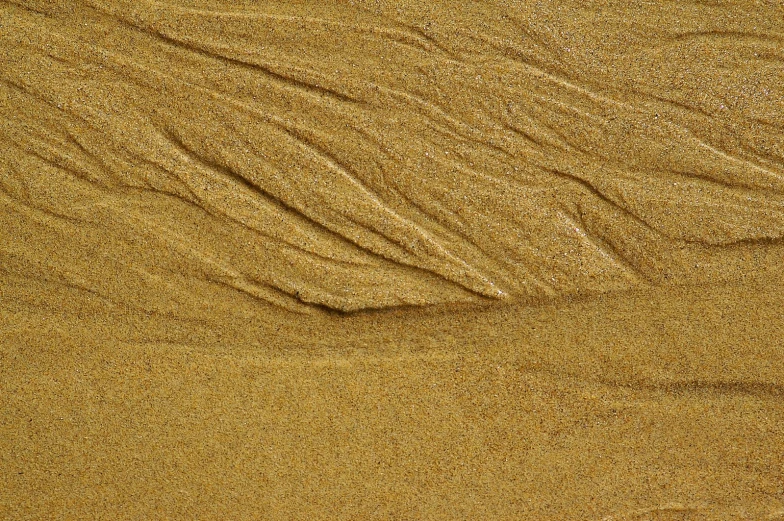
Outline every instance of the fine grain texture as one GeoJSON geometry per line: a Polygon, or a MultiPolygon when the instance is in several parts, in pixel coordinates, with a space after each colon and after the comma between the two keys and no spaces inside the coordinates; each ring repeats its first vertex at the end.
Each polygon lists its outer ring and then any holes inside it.
{"type": "Polygon", "coordinates": [[[0,0],[0,519],[657,519],[784,519],[784,197],[784,4],[779,1],[456,1],[0,0]]]}

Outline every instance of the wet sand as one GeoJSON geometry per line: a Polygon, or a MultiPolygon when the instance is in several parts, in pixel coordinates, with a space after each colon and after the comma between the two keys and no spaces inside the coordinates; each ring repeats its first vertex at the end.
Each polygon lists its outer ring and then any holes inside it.
{"type": "Polygon", "coordinates": [[[0,496],[0,517],[11,519],[784,519],[784,6],[776,2],[668,2],[631,6],[610,2],[268,2],[82,0],[78,2],[0,1],[0,496]]]}

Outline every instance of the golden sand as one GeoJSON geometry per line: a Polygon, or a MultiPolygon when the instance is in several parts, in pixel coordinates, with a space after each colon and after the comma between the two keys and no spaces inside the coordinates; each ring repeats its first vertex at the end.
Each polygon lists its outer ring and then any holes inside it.
{"type": "Polygon", "coordinates": [[[573,1],[475,2],[144,0],[0,0],[0,519],[463,519],[601,520],[784,519],[784,4],[778,1],[650,2],[573,1]]]}

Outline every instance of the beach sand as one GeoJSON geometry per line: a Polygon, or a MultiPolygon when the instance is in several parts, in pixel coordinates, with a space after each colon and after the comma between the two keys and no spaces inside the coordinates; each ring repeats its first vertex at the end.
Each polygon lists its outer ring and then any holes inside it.
{"type": "Polygon", "coordinates": [[[583,520],[784,519],[784,4],[769,1],[624,3],[607,1],[445,2],[282,2],[206,0],[1,0],[0,13],[0,519],[502,519],[583,520]]]}

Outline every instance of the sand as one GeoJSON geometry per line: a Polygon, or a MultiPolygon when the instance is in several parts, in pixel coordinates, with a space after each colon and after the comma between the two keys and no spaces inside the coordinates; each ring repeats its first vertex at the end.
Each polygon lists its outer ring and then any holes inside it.
{"type": "Polygon", "coordinates": [[[784,33],[784,4],[769,1],[659,2],[273,2],[255,1],[2,0],[0,12],[0,519],[784,519],[784,33]]]}

